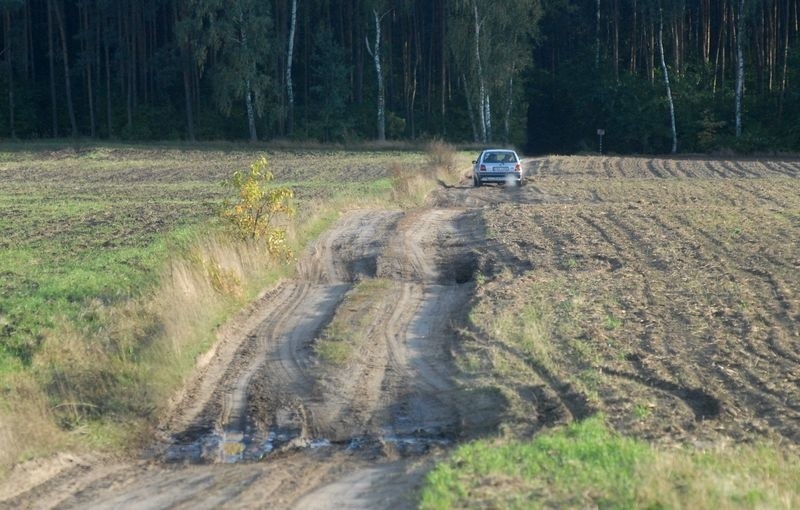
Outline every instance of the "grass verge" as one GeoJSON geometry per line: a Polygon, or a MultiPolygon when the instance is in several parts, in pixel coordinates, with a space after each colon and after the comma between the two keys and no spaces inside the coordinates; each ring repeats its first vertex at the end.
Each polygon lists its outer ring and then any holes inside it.
{"type": "Polygon", "coordinates": [[[774,447],[759,445],[745,445],[709,451],[698,451],[684,448],[667,450],[652,447],[644,442],[624,437],[611,431],[600,417],[594,417],[538,436],[530,441],[481,440],[459,447],[448,461],[439,465],[428,474],[421,496],[422,509],[478,508],[796,508],[800,501],[800,461],[795,457],[787,457],[774,447]]]}

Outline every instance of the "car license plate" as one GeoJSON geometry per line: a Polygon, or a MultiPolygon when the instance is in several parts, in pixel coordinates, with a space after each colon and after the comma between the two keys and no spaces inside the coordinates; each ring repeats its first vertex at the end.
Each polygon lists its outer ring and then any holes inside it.
{"type": "Polygon", "coordinates": [[[496,171],[501,172],[508,172],[508,167],[498,167],[497,166],[496,171]]]}

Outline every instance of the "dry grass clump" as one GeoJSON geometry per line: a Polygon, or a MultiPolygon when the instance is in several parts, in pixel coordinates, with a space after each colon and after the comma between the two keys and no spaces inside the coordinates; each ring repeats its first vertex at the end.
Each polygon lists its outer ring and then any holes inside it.
{"type": "Polygon", "coordinates": [[[436,182],[432,174],[427,173],[427,169],[398,163],[394,163],[390,166],[389,173],[392,184],[392,198],[395,202],[404,207],[412,206],[418,206],[423,204],[426,196],[436,187],[436,182]]]}
{"type": "Polygon", "coordinates": [[[41,454],[53,451],[64,445],[69,438],[55,425],[47,404],[47,399],[36,383],[26,376],[15,376],[3,382],[13,384],[17,393],[13,398],[5,399],[0,406],[0,478],[17,462],[29,459],[41,454]]]}
{"type": "Polygon", "coordinates": [[[423,204],[428,194],[438,186],[449,186],[459,181],[459,160],[457,152],[453,146],[444,142],[436,140],[428,144],[426,151],[426,160],[424,164],[416,166],[398,163],[393,163],[388,170],[392,183],[392,196],[395,201],[402,206],[417,206],[423,204]]]}
{"type": "Polygon", "coordinates": [[[434,140],[428,144],[426,151],[427,161],[430,166],[435,169],[445,177],[454,176],[457,170],[457,155],[455,147],[449,144],[439,140],[434,140]]]}
{"type": "Polygon", "coordinates": [[[705,451],[684,448],[666,451],[660,450],[647,464],[643,463],[639,468],[640,481],[637,491],[640,507],[681,508],[798,508],[800,504],[800,457],[769,444],[728,446],[720,445],[705,451]]]}

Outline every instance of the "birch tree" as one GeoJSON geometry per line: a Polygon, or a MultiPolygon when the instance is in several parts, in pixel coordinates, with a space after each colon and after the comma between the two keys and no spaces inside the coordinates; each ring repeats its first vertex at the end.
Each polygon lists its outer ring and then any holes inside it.
{"type": "Polygon", "coordinates": [[[500,10],[491,0],[462,0],[455,5],[451,27],[448,33],[449,43],[453,58],[461,69],[462,82],[471,119],[476,117],[478,138],[482,143],[491,143],[494,137],[493,129],[494,121],[492,103],[497,98],[497,103],[505,106],[500,108],[506,140],[509,136],[514,100],[514,80],[530,61],[531,37],[534,33],[539,13],[539,2],[520,0],[508,2],[500,10]]]}
{"type": "Polygon", "coordinates": [[[294,94],[292,76],[295,37],[297,18],[297,0],[292,0],[291,9],[290,26],[288,40],[287,56],[286,75],[286,85],[288,112],[287,111],[288,123],[288,131],[290,135],[293,131],[294,119],[294,94]]]}
{"type": "Polygon", "coordinates": [[[658,44],[660,60],[660,64],[665,86],[667,99],[669,108],[671,132],[672,136],[672,142],[671,153],[677,153],[677,138],[674,106],[670,84],[668,69],[666,65],[665,58],[663,40],[663,10],[660,1],[658,6],[659,14],[659,25],[658,44]]]}
{"type": "Polygon", "coordinates": [[[377,139],[384,142],[386,138],[385,131],[385,96],[380,47],[381,45],[381,20],[390,12],[388,11],[379,15],[377,9],[373,9],[374,29],[375,29],[374,48],[369,44],[369,37],[365,38],[368,53],[373,59],[377,80],[377,139]]]}
{"type": "Polygon", "coordinates": [[[743,44],[745,28],[745,0],[739,0],[738,5],[738,18],[736,34],[736,59],[737,63],[736,74],[735,97],[735,133],[737,138],[741,136],[742,132],[742,99],[744,88],[744,65],[743,44]]]}
{"type": "Polygon", "coordinates": [[[270,83],[268,66],[272,61],[270,33],[273,26],[268,3],[258,0],[189,0],[195,25],[200,27],[199,33],[203,33],[195,52],[196,60],[201,67],[213,55],[214,59],[213,85],[215,102],[223,114],[230,115],[235,101],[244,101],[249,138],[252,142],[258,139],[256,117],[263,112],[270,83]]]}
{"type": "Polygon", "coordinates": [[[64,69],[64,76],[67,106],[71,129],[71,134],[73,138],[77,138],[79,133],[77,125],[72,94],[72,88],[70,76],[69,55],[64,17],[60,0],[49,0],[52,5],[59,34],[62,52],[62,58],[64,69]]]}

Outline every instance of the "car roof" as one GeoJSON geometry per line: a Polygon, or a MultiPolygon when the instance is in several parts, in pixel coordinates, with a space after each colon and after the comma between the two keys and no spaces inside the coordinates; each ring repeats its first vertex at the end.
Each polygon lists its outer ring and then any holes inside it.
{"type": "Polygon", "coordinates": [[[516,152],[512,149],[506,149],[498,148],[496,149],[485,149],[481,151],[481,155],[482,154],[493,152],[510,152],[516,154],[516,152]]]}
{"type": "Polygon", "coordinates": [[[480,152],[479,158],[481,159],[488,154],[513,154],[518,159],[520,158],[515,151],[511,149],[486,149],[480,152]]]}

